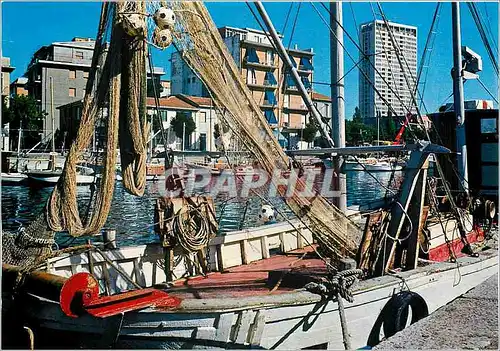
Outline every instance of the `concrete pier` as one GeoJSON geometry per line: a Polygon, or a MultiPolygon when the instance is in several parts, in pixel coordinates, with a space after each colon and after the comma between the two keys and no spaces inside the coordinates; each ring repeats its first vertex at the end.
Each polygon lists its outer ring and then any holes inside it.
{"type": "Polygon", "coordinates": [[[414,324],[381,343],[373,349],[380,350],[403,349],[486,349],[498,349],[498,275],[494,275],[483,283],[436,311],[428,317],[414,324]]]}

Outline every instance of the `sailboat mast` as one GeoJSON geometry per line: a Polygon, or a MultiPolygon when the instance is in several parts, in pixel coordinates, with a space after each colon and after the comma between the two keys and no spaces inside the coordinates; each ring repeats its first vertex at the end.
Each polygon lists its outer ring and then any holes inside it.
{"type": "Polygon", "coordinates": [[[52,139],[52,152],[50,158],[51,170],[54,171],[55,169],[55,123],[54,98],[53,83],[53,79],[54,78],[50,77],[50,86],[51,106],[51,119],[52,139]]]}
{"type": "Polygon", "coordinates": [[[453,54],[454,69],[453,67],[453,82],[454,104],[454,110],[456,117],[457,126],[456,127],[456,141],[458,170],[460,177],[459,181],[462,185],[462,189],[467,192],[468,188],[467,156],[467,152],[465,132],[465,117],[464,98],[463,83],[462,64],[461,41],[460,14],[460,2],[451,2],[452,10],[453,54]]]}
{"type": "Polygon", "coordinates": [[[294,81],[308,109],[317,122],[322,136],[326,139],[330,147],[334,146],[333,140],[327,132],[321,118],[320,114],[314,105],[306,89],[303,84],[295,66],[292,64],[291,60],[272,23],[263,5],[260,1],[256,1],[254,4],[262,19],[274,43],[279,55],[289,70],[294,81]]]}
{"type": "MultiPolygon", "coordinates": [[[[331,89],[332,103],[331,126],[332,138],[336,147],[345,147],[345,109],[344,86],[344,60],[342,23],[343,19],[342,10],[342,3],[338,1],[330,3],[330,26],[332,30],[330,33],[331,75],[331,89]]],[[[343,160],[341,156],[335,156],[333,160],[334,169],[338,177],[338,185],[339,197],[335,198],[336,206],[345,213],[347,208],[346,197],[346,177],[345,173],[341,173],[341,169],[343,160]]]]}

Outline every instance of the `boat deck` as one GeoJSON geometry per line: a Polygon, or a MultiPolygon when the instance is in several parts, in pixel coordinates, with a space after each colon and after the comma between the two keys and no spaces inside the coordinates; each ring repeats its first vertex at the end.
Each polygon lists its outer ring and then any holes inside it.
{"type": "Polygon", "coordinates": [[[233,267],[221,272],[210,273],[205,277],[194,277],[175,281],[174,286],[169,289],[169,294],[184,299],[196,299],[230,297],[241,297],[261,295],[279,294],[303,287],[308,282],[316,279],[327,274],[325,263],[315,255],[313,248],[307,247],[292,251],[286,254],[279,254],[266,259],[253,262],[247,265],[233,267]],[[294,276],[293,272],[300,272],[300,279],[294,276]]]}

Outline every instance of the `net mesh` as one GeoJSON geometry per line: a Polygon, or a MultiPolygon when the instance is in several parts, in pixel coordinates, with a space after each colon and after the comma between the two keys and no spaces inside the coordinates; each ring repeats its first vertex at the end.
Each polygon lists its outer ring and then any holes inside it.
{"type": "MultiPolygon", "coordinates": [[[[203,3],[199,2],[130,2],[103,3],[92,64],[87,84],[79,130],[68,154],[63,172],[47,203],[46,212],[17,236],[3,233],[3,257],[6,264],[28,265],[35,257],[49,253],[54,240],[54,232],[67,230],[73,237],[98,233],[104,225],[110,210],[115,181],[116,150],[119,144],[124,186],[130,193],[140,196],[144,193],[146,176],[146,149],[149,126],[146,121],[146,69],[147,45],[154,27],[152,16],[161,5],[175,11],[176,22],[172,32],[175,45],[185,61],[208,87],[218,110],[221,124],[228,126],[243,144],[241,148],[249,152],[265,171],[272,175],[275,170],[288,170],[289,161],[273,134],[263,114],[243,80],[234,61],[221,38],[203,3]],[[82,219],[78,208],[76,190],[76,166],[82,156],[84,149],[88,148],[97,124],[105,122],[105,154],[103,158],[103,171],[96,190],[91,208],[82,219]]],[[[298,192],[306,186],[299,178],[293,196],[285,198],[289,207],[310,229],[325,253],[334,258],[354,255],[361,234],[359,228],[322,197],[307,198],[299,196],[298,192]]],[[[284,195],[284,189],[275,184],[280,194],[284,195]]]]}
{"type": "Polygon", "coordinates": [[[147,29],[145,22],[145,2],[131,2],[103,3],[90,72],[86,88],[80,124],[76,137],[70,148],[63,171],[47,203],[44,213],[24,231],[21,231],[16,237],[4,233],[3,262],[18,265],[28,264],[33,256],[44,254],[51,250],[55,232],[68,230],[69,234],[76,237],[98,233],[104,225],[111,207],[116,175],[115,168],[117,157],[117,147],[119,142],[124,188],[132,194],[140,196],[144,193],[146,177],[146,146],[149,127],[146,122],[146,45],[147,29]],[[81,160],[84,150],[88,148],[96,127],[103,122],[105,127],[103,166],[102,176],[99,180],[90,211],[84,211],[78,208],[76,186],[76,166],[81,160]],[[130,19],[126,15],[130,13],[143,14],[130,19]],[[38,248],[31,249],[30,242],[38,248]],[[25,231],[30,234],[22,239],[25,231]],[[86,212],[84,219],[79,215],[86,212]]]}
{"type": "MultiPolygon", "coordinates": [[[[241,139],[262,168],[271,174],[277,169],[284,170],[288,169],[289,161],[272,132],[262,112],[245,83],[232,57],[222,39],[206,8],[202,2],[187,2],[180,1],[164,3],[156,6],[170,6],[176,14],[176,25],[174,33],[174,43],[184,60],[199,77],[209,89],[217,107],[225,112],[219,116],[241,139]]],[[[285,198],[288,205],[303,222],[311,228],[313,234],[323,250],[333,258],[354,255],[361,235],[360,229],[337,208],[321,197],[307,198],[298,195],[299,190],[306,187],[300,178],[293,196],[285,198]]],[[[283,196],[285,190],[281,187],[277,187],[283,196]]]]}

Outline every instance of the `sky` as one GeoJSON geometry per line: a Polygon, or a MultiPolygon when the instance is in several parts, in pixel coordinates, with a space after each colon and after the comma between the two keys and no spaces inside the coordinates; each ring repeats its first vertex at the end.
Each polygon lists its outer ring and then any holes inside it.
{"type": "MultiPolygon", "coordinates": [[[[95,37],[99,18],[101,4],[97,2],[2,2],[2,56],[11,57],[11,63],[16,69],[11,76],[11,81],[23,75],[32,55],[39,47],[58,41],[68,41],[77,36],[84,37],[95,37]],[[36,25],[25,26],[29,23],[36,25]]],[[[310,2],[265,2],[264,4],[277,30],[283,33],[285,46],[297,44],[301,49],[312,48],[315,53],[314,62],[314,81],[330,84],[329,29],[322,21],[310,2]],[[291,6],[290,15],[285,27],[286,17],[291,6]]],[[[434,46],[432,52],[424,92],[424,101],[428,112],[434,112],[445,102],[451,102],[452,84],[451,73],[452,61],[451,7],[450,3],[442,3],[434,46]]],[[[436,2],[382,2],[381,6],[386,17],[391,21],[416,26],[418,30],[418,43],[417,54],[420,60],[436,6],[436,2]]],[[[498,80],[476,27],[465,3],[461,3],[462,43],[481,55],[483,59],[483,71],[479,73],[481,81],[494,96],[498,96],[498,80]]],[[[217,27],[224,26],[260,28],[245,2],[206,2],[207,7],[217,27]]],[[[371,21],[379,12],[376,3],[360,2],[343,2],[344,27],[351,37],[357,40],[357,31],[360,23],[371,21]]],[[[498,17],[499,11],[497,2],[477,2],[477,6],[485,24],[494,35],[493,51],[498,54],[498,17]]],[[[359,72],[355,69],[345,77],[346,116],[350,119],[358,103],[358,86],[359,72]]],[[[468,81],[464,86],[465,99],[492,99],[477,81],[468,81]]],[[[359,52],[355,45],[344,34],[345,52],[345,72],[349,70],[359,58],[359,52]]],[[[155,50],[153,55],[154,65],[163,67],[167,73],[163,78],[170,79],[170,55],[173,49],[163,51],[155,50]]],[[[314,89],[324,94],[330,95],[329,85],[315,84],[314,89]]],[[[318,1],[313,4],[324,17],[328,15],[318,1]]]]}

